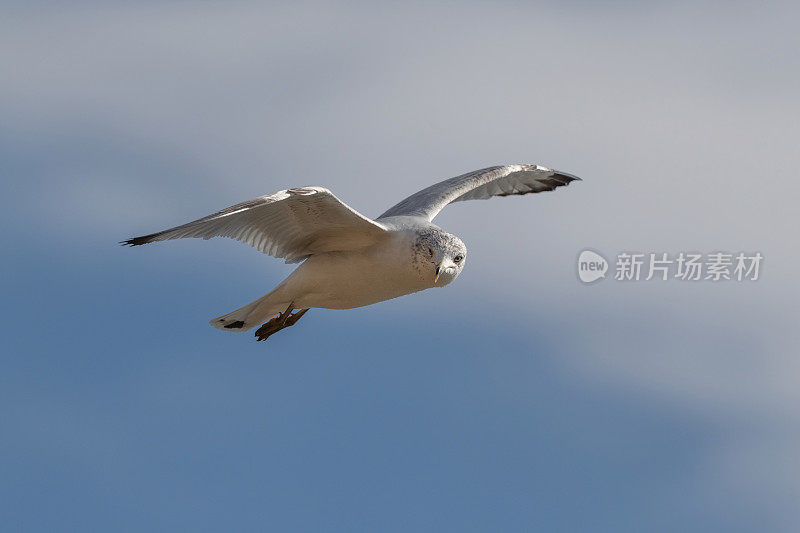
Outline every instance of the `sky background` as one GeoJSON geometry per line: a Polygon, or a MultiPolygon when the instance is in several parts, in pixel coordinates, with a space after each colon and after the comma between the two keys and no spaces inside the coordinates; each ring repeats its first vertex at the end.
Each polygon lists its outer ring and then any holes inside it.
{"type": "Polygon", "coordinates": [[[789,2],[571,2],[269,4],[250,2],[0,2],[0,237],[4,335],[0,371],[0,519],[10,531],[66,531],[797,531],[800,527],[800,392],[797,216],[800,121],[800,8],[789,2]],[[534,162],[584,177],[584,181],[548,194],[450,205],[435,221],[462,238],[471,251],[463,274],[450,286],[351,311],[313,310],[296,326],[258,344],[250,334],[221,334],[206,322],[267,292],[293,268],[231,240],[184,240],[127,250],[116,242],[182,223],[252,197],[295,186],[323,185],[366,216],[376,216],[406,196],[440,179],[499,163],[534,162]],[[574,260],[587,247],[603,252],[760,251],[765,258],[758,282],[578,282],[574,260]]]}

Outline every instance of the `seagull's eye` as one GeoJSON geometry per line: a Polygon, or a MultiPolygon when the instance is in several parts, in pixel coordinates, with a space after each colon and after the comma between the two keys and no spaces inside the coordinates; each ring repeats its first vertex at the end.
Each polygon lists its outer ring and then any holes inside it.
{"type": "Polygon", "coordinates": [[[433,252],[432,248],[429,247],[428,250],[429,255],[432,257],[433,257],[433,252]]]}
{"type": "Polygon", "coordinates": [[[453,260],[455,263],[459,263],[463,258],[464,257],[460,255],[456,255],[453,260]]]}

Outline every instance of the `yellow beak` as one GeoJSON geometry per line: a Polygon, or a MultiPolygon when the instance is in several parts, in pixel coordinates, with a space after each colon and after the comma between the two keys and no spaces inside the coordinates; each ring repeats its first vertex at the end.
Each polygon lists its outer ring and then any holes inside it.
{"type": "Polygon", "coordinates": [[[441,263],[442,265],[441,261],[436,267],[435,274],[434,282],[435,284],[438,280],[441,270],[441,263]]]}

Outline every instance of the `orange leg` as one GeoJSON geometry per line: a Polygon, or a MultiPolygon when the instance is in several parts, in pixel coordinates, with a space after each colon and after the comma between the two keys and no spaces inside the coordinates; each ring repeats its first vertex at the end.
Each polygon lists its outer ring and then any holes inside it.
{"type": "Polygon", "coordinates": [[[295,309],[291,304],[285,311],[274,317],[256,330],[255,335],[258,341],[262,341],[267,339],[273,334],[283,329],[294,325],[309,309],[302,309],[295,313],[291,312],[295,309]]]}

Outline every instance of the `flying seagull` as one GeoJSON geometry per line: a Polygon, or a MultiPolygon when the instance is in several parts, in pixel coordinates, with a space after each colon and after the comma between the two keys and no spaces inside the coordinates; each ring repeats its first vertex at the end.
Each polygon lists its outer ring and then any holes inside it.
{"type": "Polygon", "coordinates": [[[211,325],[222,330],[242,332],[264,323],[254,334],[260,342],[280,330],[293,325],[311,308],[347,309],[365,306],[430,288],[448,285],[458,276],[465,264],[467,250],[462,240],[431,223],[435,216],[450,202],[551,191],[581,178],[538,165],[518,164],[491,167],[461,175],[430,186],[405,199],[373,221],[342,202],[328,189],[316,186],[287,189],[238,204],[192,222],[156,233],[123,241],[123,245],[137,246],[153,242],[182,238],[230,237],[250,245],[262,252],[290,263],[301,263],[288,277],[269,293],[243,307],[210,321],[211,325]]]}

